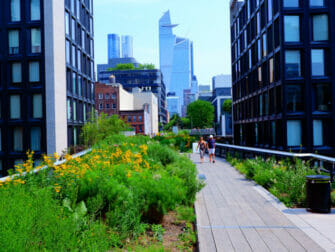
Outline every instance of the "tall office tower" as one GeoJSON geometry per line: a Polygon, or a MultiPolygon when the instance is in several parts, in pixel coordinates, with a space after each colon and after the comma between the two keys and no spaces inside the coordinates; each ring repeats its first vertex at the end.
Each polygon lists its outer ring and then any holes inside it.
{"type": "Polygon", "coordinates": [[[302,1],[294,0],[239,1],[233,0],[231,7],[232,67],[234,122],[234,140],[236,144],[278,149],[289,151],[316,152],[331,155],[335,155],[335,74],[335,38],[331,35],[335,33],[335,1],[317,0],[302,1]]]}
{"type": "Polygon", "coordinates": [[[119,35],[115,34],[108,34],[108,60],[116,58],[121,58],[120,38],[119,35]]]}
{"type": "Polygon", "coordinates": [[[133,37],[129,36],[122,36],[122,58],[132,58],[133,56],[133,37]]]}
{"type": "Polygon", "coordinates": [[[159,21],[159,32],[160,54],[160,68],[163,74],[164,82],[166,83],[167,91],[175,93],[175,97],[179,97],[180,101],[178,102],[179,106],[178,111],[179,115],[181,112],[181,106],[184,104],[183,99],[184,95],[183,93],[185,89],[190,89],[193,75],[193,43],[189,39],[185,38],[180,38],[173,34],[173,29],[176,25],[171,24],[170,12],[168,10],[161,18],[159,21]]]}
{"type": "Polygon", "coordinates": [[[86,118],[85,112],[94,106],[93,87],[93,1],[65,1],[53,0],[9,0],[0,2],[0,31],[4,39],[0,40],[0,103],[1,107],[0,120],[0,176],[7,176],[7,170],[25,159],[27,149],[35,152],[34,158],[38,160],[42,153],[60,153],[78,140],[79,128],[86,118]]]}

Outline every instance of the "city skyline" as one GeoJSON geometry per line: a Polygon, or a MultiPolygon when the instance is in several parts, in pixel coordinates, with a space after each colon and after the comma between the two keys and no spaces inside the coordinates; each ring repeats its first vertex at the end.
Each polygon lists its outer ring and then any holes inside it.
{"type": "Polygon", "coordinates": [[[220,74],[231,74],[230,53],[230,41],[229,0],[222,1],[214,0],[210,4],[196,0],[192,2],[192,6],[173,0],[167,3],[160,0],[130,1],[109,0],[107,1],[96,1],[94,6],[95,16],[95,58],[96,64],[101,64],[105,62],[107,47],[105,40],[108,33],[125,34],[130,34],[134,39],[134,56],[140,63],[152,63],[159,68],[159,41],[157,20],[168,10],[170,10],[174,22],[181,25],[175,28],[175,33],[182,37],[190,37],[194,43],[194,58],[195,70],[200,84],[210,84],[213,76],[220,74]],[[186,6],[191,11],[185,13],[186,6]],[[201,16],[203,18],[195,19],[194,16],[201,16]],[[207,47],[210,40],[211,47],[207,47]],[[145,13],[151,13],[147,16],[145,13]]]}

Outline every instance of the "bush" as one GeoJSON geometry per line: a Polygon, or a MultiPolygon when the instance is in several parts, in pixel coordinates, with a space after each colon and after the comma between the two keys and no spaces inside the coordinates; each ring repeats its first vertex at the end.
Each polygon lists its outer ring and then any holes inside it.
{"type": "Polygon", "coordinates": [[[303,207],[305,204],[306,193],[305,182],[305,176],[312,174],[316,174],[315,170],[310,169],[309,166],[300,160],[295,160],[292,162],[288,160],[277,163],[275,160],[270,159],[265,161],[260,158],[253,160],[241,160],[228,156],[227,160],[249,179],[253,180],[267,189],[286,205],[290,207],[294,206],[299,207],[303,207]]]}
{"type": "MultiPolygon", "coordinates": [[[[117,247],[123,247],[127,241],[137,238],[145,232],[147,224],[160,224],[164,214],[179,207],[188,207],[194,203],[196,192],[200,190],[201,186],[196,177],[196,169],[193,163],[170,148],[153,141],[146,137],[127,137],[115,135],[109,135],[104,140],[97,142],[93,148],[92,152],[81,158],[74,159],[70,156],[66,155],[67,162],[61,166],[53,167],[54,158],[45,157],[43,162],[51,168],[37,174],[29,175],[4,184],[0,183],[0,220],[0,244],[11,251],[38,250],[80,250],[107,251],[117,247]]],[[[32,155],[30,155],[26,164],[17,170],[22,174],[26,170],[31,169],[32,155]]]]}

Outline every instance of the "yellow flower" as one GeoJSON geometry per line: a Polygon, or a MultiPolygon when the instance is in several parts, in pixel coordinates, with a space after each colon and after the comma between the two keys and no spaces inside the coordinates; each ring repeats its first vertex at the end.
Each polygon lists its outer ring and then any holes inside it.
{"type": "Polygon", "coordinates": [[[132,172],[128,171],[127,176],[129,179],[131,177],[131,173],[132,172]]]}
{"type": "Polygon", "coordinates": [[[59,159],[59,155],[56,153],[54,153],[54,157],[57,161],[59,159]]]}

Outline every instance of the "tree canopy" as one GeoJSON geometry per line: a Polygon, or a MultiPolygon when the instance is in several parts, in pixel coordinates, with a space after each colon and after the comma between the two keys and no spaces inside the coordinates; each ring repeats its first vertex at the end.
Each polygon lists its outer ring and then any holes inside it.
{"type": "Polygon", "coordinates": [[[174,114],[171,118],[169,123],[168,123],[164,126],[164,130],[168,131],[172,130],[173,125],[174,126],[177,126],[183,129],[190,129],[190,120],[187,118],[183,118],[178,115],[179,114],[174,114]]]}
{"type": "Polygon", "coordinates": [[[138,68],[137,66],[136,68],[133,63],[126,63],[124,64],[119,64],[114,68],[109,68],[106,70],[111,71],[116,71],[133,70],[153,70],[155,69],[155,65],[153,64],[139,64],[138,68]]]}
{"type": "Polygon", "coordinates": [[[191,103],[190,103],[187,108],[187,117],[189,118],[193,128],[210,128],[213,126],[214,116],[214,108],[210,102],[199,100],[196,101],[191,103]]]}
{"type": "Polygon", "coordinates": [[[226,100],[225,100],[222,106],[222,110],[225,112],[230,113],[232,112],[232,100],[228,99],[226,100]]]}

